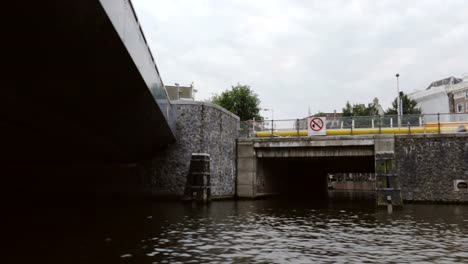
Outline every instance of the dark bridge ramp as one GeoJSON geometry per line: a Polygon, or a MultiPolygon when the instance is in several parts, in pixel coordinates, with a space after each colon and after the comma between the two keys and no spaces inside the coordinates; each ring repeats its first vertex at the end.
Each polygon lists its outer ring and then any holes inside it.
{"type": "Polygon", "coordinates": [[[124,0],[101,1],[95,0],[61,0],[57,1],[36,1],[12,3],[3,10],[12,14],[6,38],[9,48],[6,63],[8,68],[0,94],[0,105],[1,153],[5,163],[20,162],[131,162],[151,157],[160,149],[174,141],[171,125],[171,109],[165,95],[160,77],[139,26],[130,3],[124,0]]]}

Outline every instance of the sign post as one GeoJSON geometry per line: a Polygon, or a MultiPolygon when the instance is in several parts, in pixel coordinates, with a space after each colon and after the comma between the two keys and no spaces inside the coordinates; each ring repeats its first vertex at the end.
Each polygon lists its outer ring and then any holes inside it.
{"type": "Polygon", "coordinates": [[[315,136],[322,135],[326,135],[326,117],[311,117],[309,118],[308,119],[308,136],[315,136]]]}

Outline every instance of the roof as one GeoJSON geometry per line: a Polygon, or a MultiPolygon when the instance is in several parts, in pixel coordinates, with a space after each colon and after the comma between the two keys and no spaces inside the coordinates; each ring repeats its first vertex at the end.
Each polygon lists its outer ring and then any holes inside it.
{"type": "Polygon", "coordinates": [[[440,86],[444,85],[453,84],[459,83],[463,81],[463,79],[456,78],[452,76],[450,77],[436,81],[432,82],[426,89],[427,90],[431,89],[431,88],[440,86]]]}

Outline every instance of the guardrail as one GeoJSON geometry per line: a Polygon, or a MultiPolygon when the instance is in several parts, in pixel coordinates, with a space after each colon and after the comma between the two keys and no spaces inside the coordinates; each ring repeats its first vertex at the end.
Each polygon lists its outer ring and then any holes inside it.
{"type": "MultiPolygon", "coordinates": [[[[343,117],[326,117],[326,135],[351,135],[374,134],[401,134],[424,133],[447,133],[466,132],[468,129],[468,113],[459,113],[439,114],[404,115],[399,118],[395,115],[381,116],[365,116],[343,117]]],[[[310,117],[298,119],[266,120],[256,121],[258,120],[240,121],[240,138],[253,137],[289,137],[308,136],[308,121],[310,117]]]]}

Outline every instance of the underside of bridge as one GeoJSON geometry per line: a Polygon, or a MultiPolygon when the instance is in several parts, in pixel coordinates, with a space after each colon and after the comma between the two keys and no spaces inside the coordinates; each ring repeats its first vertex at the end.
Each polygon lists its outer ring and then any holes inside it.
{"type": "Polygon", "coordinates": [[[318,198],[325,198],[327,195],[327,177],[328,173],[373,173],[375,170],[375,162],[373,156],[353,156],[348,157],[317,157],[261,158],[257,160],[257,194],[278,194],[286,196],[318,198]]]}
{"type": "MultiPolygon", "coordinates": [[[[108,1],[90,0],[83,1],[59,0],[53,1],[9,1],[4,8],[4,12],[12,14],[10,23],[6,27],[7,35],[4,39],[8,46],[4,63],[8,69],[3,73],[4,82],[0,91],[0,139],[3,174],[5,178],[14,179],[26,184],[42,182],[41,178],[50,183],[55,182],[57,178],[66,179],[76,168],[111,167],[115,164],[130,163],[149,158],[174,141],[170,106],[163,90],[163,84],[130,3],[125,0],[108,1]]],[[[82,177],[86,178],[86,172],[70,177],[72,182],[82,177]]],[[[91,173],[90,178],[99,177],[99,173],[91,173]]]]}

